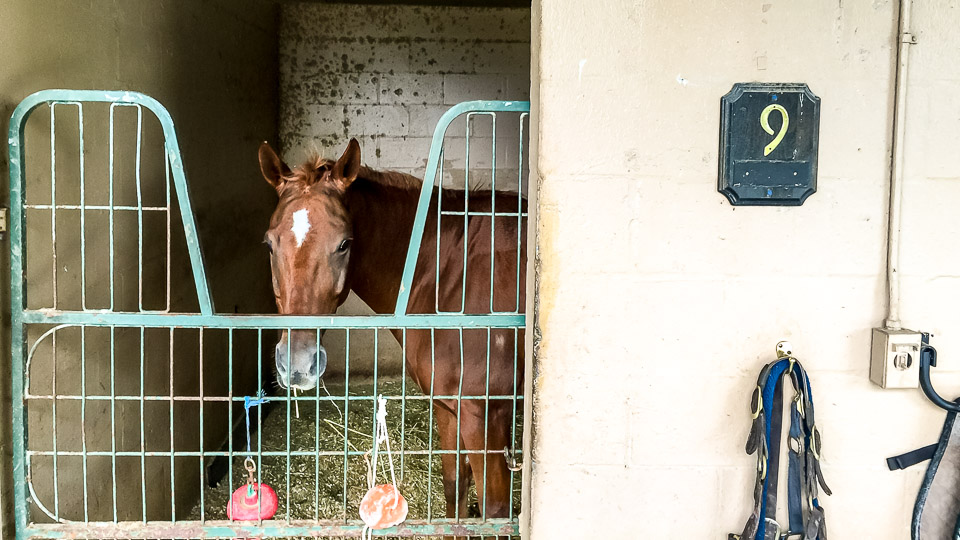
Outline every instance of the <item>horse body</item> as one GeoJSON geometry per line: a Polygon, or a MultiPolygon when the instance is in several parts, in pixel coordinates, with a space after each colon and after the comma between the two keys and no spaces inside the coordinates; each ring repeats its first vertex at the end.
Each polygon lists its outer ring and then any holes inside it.
{"type": "MultiPolygon", "coordinates": [[[[330,247],[349,240],[345,279],[338,289],[341,258],[335,250],[315,248],[307,261],[273,265],[280,312],[304,312],[308,307],[284,300],[304,295],[281,289],[303,287],[314,293],[303,304],[316,304],[317,313],[330,312],[330,298],[341,304],[350,288],[378,314],[394,311],[421,188],[421,180],[399,173],[377,171],[359,166],[359,147],[352,143],[339,161],[317,160],[292,172],[268,149],[261,148],[261,169],[281,195],[281,201],[270,227],[278,240],[298,210],[308,210],[312,220],[336,230],[315,232],[329,237],[314,244],[330,247]],[[293,269],[295,275],[275,276],[285,269],[293,269]],[[274,169],[281,171],[279,179],[271,174],[274,169]],[[336,176],[345,171],[354,178],[336,176]],[[303,186],[281,185],[299,181],[303,186]]],[[[516,194],[485,191],[462,192],[434,189],[408,301],[408,314],[522,312],[525,300],[526,220],[515,215],[526,210],[526,201],[516,194]],[[438,201],[444,210],[478,212],[482,215],[442,215],[438,223],[438,201]],[[494,209],[508,216],[488,215],[494,209]]],[[[425,395],[513,397],[523,384],[523,331],[511,329],[395,329],[391,331],[403,346],[408,372],[425,395]]],[[[476,486],[483,517],[507,517],[511,503],[510,474],[501,450],[510,445],[514,411],[512,399],[436,399],[433,404],[442,450],[467,450],[468,454],[441,454],[447,517],[467,516],[467,492],[471,475],[476,486]]],[[[310,335],[298,342],[293,331],[278,344],[278,378],[283,386],[294,380],[295,369],[284,375],[279,351],[288,347],[293,358],[318,358],[313,365],[300,368],[301,373],[323,375],[315,366],[321,355],[309,349],[310,335]]],[[[274,259],[283,258],[274,246],[274,259]]]]}

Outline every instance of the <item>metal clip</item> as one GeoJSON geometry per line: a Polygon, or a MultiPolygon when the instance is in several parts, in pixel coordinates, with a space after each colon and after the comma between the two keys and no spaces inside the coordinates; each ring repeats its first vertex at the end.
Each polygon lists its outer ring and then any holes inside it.
{"type": "Polygon", "coordinates": [[[255,479],[256,465],[251,457],[247,457],[244,462],[244,467],[248,474],[247,483],[248,497],[253,496],[256,491],[254,487],[255,483],[255,479]]]}
{"type": "Polygon", "coordinates": [[[509,447],[504,447],[504,456],[507,466],[508,470],[515,472],[521,471],[523,466],[522,461],[518,460],[515,452],[510,450],[509,447]]]}

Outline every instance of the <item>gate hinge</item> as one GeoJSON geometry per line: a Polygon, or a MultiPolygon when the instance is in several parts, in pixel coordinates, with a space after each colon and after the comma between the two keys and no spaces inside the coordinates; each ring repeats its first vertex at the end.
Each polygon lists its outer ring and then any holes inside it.
{"type": "Polygon", "coordinates": [[[5,207],[0,207],[0,240],[6,239],[6,234],[8,230],[8,215],[9,209],[5,207]]]}
{"type": "Polygon", "coordinates": [[[918,42],[916,35],[909,32],[903,32],[901,35],[901,42],[908,44],[917,44],[918,42]]]}

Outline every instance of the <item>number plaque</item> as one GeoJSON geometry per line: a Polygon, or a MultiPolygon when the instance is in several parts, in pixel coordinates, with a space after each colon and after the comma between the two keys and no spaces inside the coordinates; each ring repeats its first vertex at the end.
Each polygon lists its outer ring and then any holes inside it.
{"type": "Polygon", "coordinates": [[[718,190],[726,196],[732,205],[799,206],[816,190],[820,99],[805,84],[759,83],[737,83],[721,100],[721,119],[718,190]]]}

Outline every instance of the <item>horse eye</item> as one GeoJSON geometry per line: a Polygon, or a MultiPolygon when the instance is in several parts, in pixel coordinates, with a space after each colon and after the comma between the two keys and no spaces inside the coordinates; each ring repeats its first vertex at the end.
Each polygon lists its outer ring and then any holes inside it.
{"type": "Polygon", "coordinates": [[[347,251],[350,247],[351,245],[351,240],[349,239],[344,239],[338,247],[337,251],[339,252],[337,253],[343,253],[347,251]]]}

